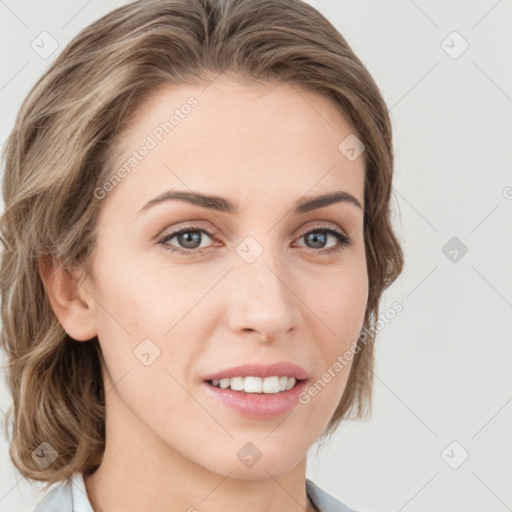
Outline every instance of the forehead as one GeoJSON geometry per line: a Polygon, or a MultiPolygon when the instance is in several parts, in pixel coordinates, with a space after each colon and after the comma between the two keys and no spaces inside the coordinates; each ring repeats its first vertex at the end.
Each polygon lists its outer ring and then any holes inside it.
{"type": "Polygon", "coordinates": [[[330,99],[318,94],[285,84],[241,83],[217,77],[210,85],[172,85],[158,90],[138,107],[127,128],[118,139],[112,173],[124,166],[131,169],[117,186],[114,195],[136,194],[147,199],[151,194],[171,188],[202,190],[211,194],[226,195],[226,189],[239,198],[260,193],[270,200],[273,194],[299,196],[343,187],[363,202],[364,184],[364,155],[354,161],[348,160],[337,148],[343,140],[354,132],[350,121],[330,99]]]}

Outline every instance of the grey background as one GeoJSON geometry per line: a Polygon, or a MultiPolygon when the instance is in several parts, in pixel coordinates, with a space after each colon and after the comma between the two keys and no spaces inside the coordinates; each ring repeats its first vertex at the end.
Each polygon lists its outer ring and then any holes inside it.
{"type": "MultiPolygon", "coordinates": [[[[343,423],[330,444],[317,455],[315,445],[309,453],[308,478],[357,511],[512,511],[512,374],[511,370],[512,294],[512,58],[512,2],[508,0],[434,2],[405,0],[383,2],[376,0],[310,0],[341,32],[375,78],[388,105],[393,122],[396,154],[395,221],[407,257],[405,272],[385,295],[382,312],[398,299],[404,308],[379,334],[376,347],[374,406],[372,420],[343,423]],[[468,49],[455,58],[466,40],[468,49]],[[462,257],[461,244],[468,248],[462,257]]],[[[108,11],[128,2],[110,0],[36,1],[0,0],[1,81],[0,86],[2,144],[11,129],[20,103],[40,75],[79,30],[108,11]],[[60,47],[44,60],[30,46],[43,30],[49,32],[60,47]]],[[[40,498],[40,485],[27,483],[11,466],[7,452],[7,441],[0,439],[0,511],[30,511],[40,498]]],[[[3,382],[0,386],[0,411],[6,411],[10,401],[3,382]]]]}

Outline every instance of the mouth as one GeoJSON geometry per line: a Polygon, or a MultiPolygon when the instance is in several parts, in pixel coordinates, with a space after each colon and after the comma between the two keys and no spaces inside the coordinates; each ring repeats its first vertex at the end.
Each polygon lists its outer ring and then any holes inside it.
{"type": "Polygon", "coordinates": [[[247,376],[222,379],[208,379],[203,381],[201,386],[208,398],[240,416],[251,419],[266,420],[278,418],[289,412],[300,404],[299,397],[307,387],[309,379],[297,379],[293,377],[284,376],[275,378],[269,377],[267,383],[260,377],[247,376]]]}
{"type": "Polygon", "coordinates": [[[203,381],[211,386],[220,389],[233,391],[245,394],[251,394],[266,395],[277,394],[292,390],[300,383],[307,379],[300,379],[290,376],[282,375],[284,376],[270,376],[264,378],[256,376],[251,376],[214,379],[210,379],[203,381]]]}
{"type": "Polygon", "coordinates": [[[204,376],[201,386],[210,399],[243,417],[263,420],[278,417],[300,405],[299,397],[305,388],[310,377],[307,371],[300,365],[286,361],[281,361],[270,364],[251,363],[232,367],[204,376]]]}

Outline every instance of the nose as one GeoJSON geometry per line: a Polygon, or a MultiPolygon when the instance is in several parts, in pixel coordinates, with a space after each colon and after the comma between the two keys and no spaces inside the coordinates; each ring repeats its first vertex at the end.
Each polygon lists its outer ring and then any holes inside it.
{"type": "Polygon", "coordinates": [[[263,257],[250,264],[243,261],[237,262],[231,274],[228,295],[229,328],[239,336],[250,337],[257,333],[257,338],[265,342],[275,341],[288,337],[297,330],[301,319],[300,310],[301,299],[294,293],[291,274],[273,259],[263,257]]]}

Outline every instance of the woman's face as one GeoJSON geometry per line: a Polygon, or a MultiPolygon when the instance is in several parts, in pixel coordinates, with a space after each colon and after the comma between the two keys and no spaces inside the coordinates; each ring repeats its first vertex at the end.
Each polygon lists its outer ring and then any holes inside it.
{"type": "MultiPolygon", "coordinates": [[[[254,479],[281,475],[297,464],[326,427],[344,391],[351,365],[334,372],[335,364],[356,339],[363,325],[368,289],[363,230],[363,210],[354,202],[340,200],[322,207],[295,208],[313,198],[338,191],[352,195],[364,208],[364,158],[347,158],[339,146],[354,131],[329,99],[290,86],[260,87],[238,84],[219,78],[207,87],[171,87],[154,95],[141,109],[120,142],[116,171],[127,164],[118,181],[102,186],[97,250],[92,265],[94,280],[83,285],[93,299],[91,313],[106,363],[107,421],[122,447],[123,439],[139,439],[148,456],[180,458],[233,478],[254,479]],[[330,369],[331,377],[307,403],[300,403],[294,390],[255,396],[250,392],[214,388],[204,379],[233,367],[250,364],[265,366],[285,361],[300,366],[309,377],[299,385],[304,393],[330,369]],[[150,203],[166,192],[217,196],[198,204],[174,198],[150,203]],[[348,246],[338,239],[335,232],[351,240],[348,246]]],[[[293,375],[292,369],[280,368],[266,375],[282,377],[293,375]]],[[[259,379],[236,379],[229,384],[257,384],[259,379]]],[[[277,379],[269,379],[265,385],[271,390],[277,379]]],[[[238,375],[258,376],[254,369],[238,375]]]]}

